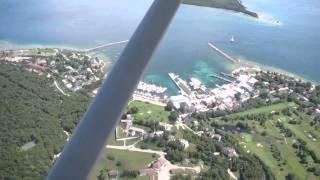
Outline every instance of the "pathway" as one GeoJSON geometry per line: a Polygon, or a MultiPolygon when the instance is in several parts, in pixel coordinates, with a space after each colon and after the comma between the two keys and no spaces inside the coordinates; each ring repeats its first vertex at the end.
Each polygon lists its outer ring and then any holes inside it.
{"type": "Polygon", "coordinates": [[[56,81],[57,80],[54,80],[54,84],[56,87],[62,94],[66,96],[70,96],[70,95],[65,93],[58,85],[56,81]]]}
{"type": "Polygon", "coordinates": [[[146,153],[157,154],[162,157],[165,157],[163,156],[167,153],[161,151],[157,151],[148,149],[143,149],[137,148],[132,145],[128,146],[120,146],[108,145],[105,147],[111,149],[126,150],[136,152],[142,152],[146,153]]]}

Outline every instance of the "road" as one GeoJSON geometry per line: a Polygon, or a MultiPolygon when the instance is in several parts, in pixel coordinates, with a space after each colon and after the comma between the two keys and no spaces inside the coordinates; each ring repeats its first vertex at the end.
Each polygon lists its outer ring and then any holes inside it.
{"type": "Polygon", "coordinates": [[[157,151],[148,149],[143,149],[137,148],[132,145],[128,146],[120,146],[108,145],[105,147],[111,149],[126,150],[136,152],[141,152],[146,153],[157,154],[161,157],[165,157],[163,156],[167,153],[161,151],[157,151]]]}
{"type": "Polygon", "coordinates": [[[62,94],[66,96],[70,96],[70,95],[65,93],[58,85],[55,79],[54,82],[54,83],[56,87],[62,94]]]}

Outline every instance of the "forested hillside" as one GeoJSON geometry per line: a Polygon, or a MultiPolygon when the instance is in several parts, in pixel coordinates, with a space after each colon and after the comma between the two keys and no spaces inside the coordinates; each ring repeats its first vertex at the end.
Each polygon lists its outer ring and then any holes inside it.
{"type": "Polygon", "coordinates": [[[53,80],[43,75],[26,71],[23,65],[15,65],[7,63],[0,63],[0,160],[0,179],[44,179],[53,161],[54,154],[59,153],[62,149],[67,137],[63,130],[71,131],[82,115],[88,104],[90,98],[79,93],[71,93],[71,96],[65,96],[58,92],[53,84],[53,80]]]}

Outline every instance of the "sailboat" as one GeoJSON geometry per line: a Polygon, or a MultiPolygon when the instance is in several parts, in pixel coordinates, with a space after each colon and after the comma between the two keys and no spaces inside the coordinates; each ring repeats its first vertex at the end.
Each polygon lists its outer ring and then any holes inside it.
{"type": "Polygon", "coordinates": [[[231,43],[235,42],[234,36],[232,36],[230,40],[231,43]]]}

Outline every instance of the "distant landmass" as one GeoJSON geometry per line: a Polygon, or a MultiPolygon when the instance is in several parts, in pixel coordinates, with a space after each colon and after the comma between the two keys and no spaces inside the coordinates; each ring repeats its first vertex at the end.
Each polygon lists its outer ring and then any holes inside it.
{"type": "Polygon", "coordinates": [[[186,4],[201,6],[217,8],[225,9],[243,13],[256,18],[258,17],[258,14],[254,12],[247,10],[245,6],[242,4],[240,0],[184,0],[183,3],[186,4]]]}

